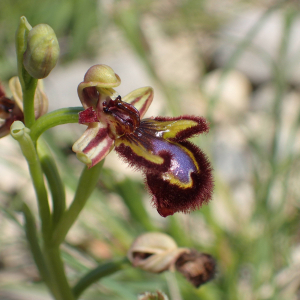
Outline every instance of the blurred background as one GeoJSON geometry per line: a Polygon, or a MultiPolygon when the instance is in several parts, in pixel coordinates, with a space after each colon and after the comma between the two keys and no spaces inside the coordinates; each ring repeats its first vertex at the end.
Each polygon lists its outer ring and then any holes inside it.
{"type": "MultiPolygon", "coordinates": [[[[139,234],[149,231],[160,231],[170,234],[180,246],[191,247],[215,256],[218,267],[215,280],[196,289],[178,273],[150,274],[140,270],[128,268],[98,282],[83,295],[82,299],[134,300],[140,292],[162,290],[173,300],[193,299],[210,300],[295,300],[300,299],[300,190],[299,186],[300,172],[300,5],[298,0],[283,1],[269,0],[88,0],[0,0],[0,79],[5,86],[10,77],[16,75],[16,59],[14,51],[14,37],[20,16],[24,15],[32,26],[45,22],[54,29],[60,42],[61,52],[60,62],[44,82],[51,110],[69,106],[80,106],[76,90],[88,68],[97,63],[110,65],[123,81],[117,90],[124,96],[135,88],[151,85],[155,91],[154,101],[146,116],[175,116],[185,114],[205,116],[210,122],[210,133],[192,139],[209,156],[214,169],[215,187],[213,200],[206,206],[188,215],[180,214],[163,219],[152,206],[139,172],[131,171],[113,152],[108,156],[97,188],[63,246],[63,254],[71,283],[75,281],[90,268],[108,260],[125,256],[130,244],[139,234]]],[[[0,300],[50,299],[40,279],[30,254],[22,227],[22,218],[14,209],[14,202],[23,199],[36,211],[36,203],[26,164],[15,141],[9,136],[0,140],[0,300]]],[[[66,185],[67,199],[71,201],[82,166],[70,149],[85,129],[83,125],[73,124],[58,127],[44,134],[57,160],[59,169],[66,185]]]]}

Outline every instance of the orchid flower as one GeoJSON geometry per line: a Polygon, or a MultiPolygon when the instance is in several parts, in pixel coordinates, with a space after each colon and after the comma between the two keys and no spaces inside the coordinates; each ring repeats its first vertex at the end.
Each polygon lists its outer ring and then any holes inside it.
{"type": "Polygon", "coordinates": [[[153,99],[153,90],[150,86],[137,89],[122,98],[113,88],[119,86],[121,81],[118,75],[109,67],[105,65],[94,65],[85,74],[84,81],[78,85],[78,95],[85,110],[79,113],[79,123],[89,126],[85,132],[73,146],[73,150],[79,159],[86,164],[89,168],[100,162],[114,148],[121,158],[134,168],[142,171],[145,176],[145,182],[152,197],[152,202],[161,216],[165,217],[176,212],[189,212],[198,208],[211,199],[213,187],[212,170],[209,162],[204,153],[187,139],[199,134],[208,132],[209,128],[205,119],[201,117],[189,116],[183,116],[171,118],[166,117],[146,118],[142,119],[153,99]]]}
{"type": "MultiPolygon", "coordinates": [[[[11,124],[15,121],[24,121],[23,107],[23,103],[22,90],[20,82],[17,76],[13,76],[9,81],[9,87],[12,94],[12,98],[7,98],[6,94],[2,85],[0,83],[0,138],[5,136],[10,133],[10,128],[11,124]]],[[[41,80],[39,80],[35,93],[34,98],[34,108],[35,118],[37,119],[46,113],[48,109],[48,99],[43,90],[43,85],[41,80]]]]}

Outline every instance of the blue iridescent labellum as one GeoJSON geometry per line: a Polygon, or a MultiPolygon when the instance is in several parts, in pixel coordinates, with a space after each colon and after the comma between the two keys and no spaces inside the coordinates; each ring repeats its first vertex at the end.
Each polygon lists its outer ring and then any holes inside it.
{"type": "Polygon", "coordinates": [[[153,203],[160,214],[165,217],[179,211],[184,212],[188,212],[197,208],[211,199],[213,187],[212,171],[208,160],[201,150],[191,143],[186,141],[186,137],[190,137],[199,133],[208,131],[208,127],[205,119],[191,116],[183,116],[176,118],[164,118],[160,117],[153,119],[146,119],[142,120],[140,126],[129,136],[125,136],[115,141],[115,149],[124,160],[136,168],[144,171],[149,191],[153,197],[153,203]]]}
{"type": "Polygon", "coordinates": [[[120,79],[109,66],[97,65],[89,69],[85,77],[85,81],[78,86],[78,94],[85,110],[79,114],[79,123],[88,125],[87,129],[81,138],[72,146],[79,159],[91,167],[103,159],[114,147],[121,158],[131,166],[145,174],[145,182],[152,197],[153,204],[161,215],[165,217],[176,212],[189,212],[200,207],[211,199],[213,188],[212,170],[208,160],[201,150],[186,139],[209,131],[208,124],[204,118],[192,116],[183,116],[172,118],[161,117],[142,119],[153,99],[153,90],[149,87],[137,89],[126,96],[122,99],[112,87],[120,84],[120,79]]]}

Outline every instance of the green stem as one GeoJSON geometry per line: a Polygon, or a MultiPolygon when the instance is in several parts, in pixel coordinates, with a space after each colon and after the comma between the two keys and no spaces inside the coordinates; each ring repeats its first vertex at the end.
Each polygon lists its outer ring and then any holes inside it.
{"type": "Polygon", "coordinates": [[[26,86],[22,86],[23,98],[23,105],[24,119],[26,127],[31,128],[32,126],[35,122],[34,100],[35,92],[37,85],[38,80],[34,78],[30,78],[30,79],[27,84],[24,85],[26,86]]]}
{"type": "Polygon", "coordinates": [[[18,76],[22,87],[25,87],[25,81],[27,81],[29,75],[25,69],[23,65],[23,57],[25,50],[26,52],[27,44],[27,37],[29,32],[32,28],[25,17],[23,15],[20,19],[19,26],[16,33],[16,50],[17,58],[18,76]]]}
{"type": "Polygon", "coordinates": [[[27,239],[36,265],[42,278],[49,288],[51,287],[50,282],[49,271],[46,264],[45,259],[42,252],[39,244],[36,230],[36,226],[35,222],[34,217],[28,206],[24,203],[23,202],[21,211],[22,210],[25,220],[25,230],[27,239]]]}
{"type": "Polygon", "coordinates": [[[53,208],[52,217],[53,227],[58,223],[63,214],[65,210],[66,205],[65,198],[65,190],[64,185],[59,174],[57,167],[48,147],[48,145],[41,139],[40,139],[37,146],[37,149],[43,171],[46,176],[51,193],[52,197],[52,204],[53,208]]]}
{"type": "Polygon", "coordinates": [[[96,186],[99,176],[104,160],[93,167],[89,169],[85,167],[80,177],[75,196],[73,201],[68,210],[64,214],[57,225],[53,233],[53,238],[52,242],[57,245],[61,244],[65,238],[69,230],[77,218],[87,201],[92,192],[96,186]]]}
{"type": "Polygon", "coordinates": [[[75,299],[79,299],[78,298],[82,293],[87,288],[94,283],[98,281],[102,278],[110,275],[113,274],[118,271],[122,270],[129,262],[127,258],[123,258],[123,259],[110,262],[104,264],[99,266],[96,268],[88,272],[84,277],[79,280],[73,288],[73,292],[75,299]]]}
{"type": "Polygon", "coordinates": [[[69,107],[71,108],[66,108],[60,109],[44,115],[37,120],[31,128],[31,130],[30,134],[33,141],[35,143],[41,134],[47,130],[58,125],[60,125],[70,123],[78,123],[78,113],[84,109],[81,107],[69,107]]]}
{"type": "Polygon", "coordinates": [[[25,17],[21,16],[19,26],[16,33],[16,50],[17,56],[18,76],[21,84],[23,96],[23,108],[25,123],[28,128],[29,128],[33,125],[35,121],[34,102],[34,97],[37,84],[38,80],[30,76],[24,67],[23,62],[23,56],[26,50],[27,46],[27,37],[29,32],[32,28],[25,17]]]}
{"type": "Polygon", "coordinates": [[[66,276],[64,266],[61,257],[59,246],[44,245],[44,251],[48,265],[49,271],[51,276],[52,284],[53,294],[56,300],[74,300],[74,297],[66,276]]]}
{"type": "Polygon", "coordinates": [[[30,174],[32,179],[38,202],[38,206],[40,218],[41,219],[42,231],[44,241],[49,241],[51,237],[51,232],[52,224],[47,192],[45,186],[42,169],[38,157],[36,150],[32,141],[29,135],[30,130],[25,127],[23,123],[19,121],[15,121],[11,127],[11,136],[18,141],[21,148],[23,154],[27,161],[29,168],[30,174]]]}

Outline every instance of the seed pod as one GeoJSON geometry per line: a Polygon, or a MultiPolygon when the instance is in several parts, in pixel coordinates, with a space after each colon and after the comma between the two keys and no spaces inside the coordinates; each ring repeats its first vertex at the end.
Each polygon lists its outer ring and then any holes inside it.
{"type": "Polygon", "coordinates": [[[24,54],[24,59],[23,63],[25,68],[30,75],[35,78],[39,79],[47,77],[56,64],[59,56],[59,46],[57,38],[53,30],[49,25],[45,24],[40,24],[32,28],[28,34],[27,41],[27,48],[24,54]]]}

